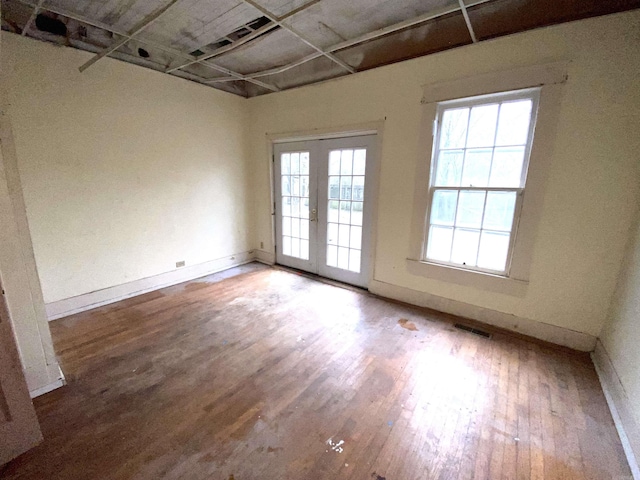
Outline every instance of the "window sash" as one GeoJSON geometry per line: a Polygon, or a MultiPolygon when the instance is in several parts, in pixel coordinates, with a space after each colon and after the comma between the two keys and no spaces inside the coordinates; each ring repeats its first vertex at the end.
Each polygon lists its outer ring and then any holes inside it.
{"type": "MultiPolygon", "coordinates": [[[[539,101],[539,89],[528,89],[520,91],[486,95],[469,99],[460,99],[443,102],[438,104],[433,134],[434,139],[430,175],[427,211],[421,256],[423,261],[455,268],[505,276],[509,276],[518,225],[520,217],[527,176],[539,101]],[[498,104],[525,99],[530,99],[532,103],[529,128],[525,144],[512,145],[525,148],[519,187],[482,187],[460,186],[435,186],[436,171],[440,152],[450,150],[470,150],[466,145],[462,148],[440,148],[440,127],[444,112],[451,109],[460,108],[470,108],[481,105],[498,104]],[[459,203],[460,191],[509,192],[516,192],[516,201],[511,225],[508,249],[504,270],[496,270],[431,259],[427,257],[431,225],[431,212],[433,205],[434,193],[440,190],[457,191],[459,196],[454,217],[454,229],[459,203]]],[[[496,146],[494,137],[494,145],[485,148],[509,147],[509,145],[502,145],[496,146]]],[[[496,230],[483,229],[481,220],[480,228],[475,230],[491,232],[496,230]]],[[[484,219],[487,195],[485,195],[485,205],[483,205],[482,220],[484,219]]],[[[497,118],[495,135],[497,135],[499,117],[497,118]]],[[[480,246],[480,240],[477,247],[479,252],[480,246]]]]}
{"type": "MultiPolygon", "coordinates": [[[[429,194],[429,206],[427,210],[426,225],[422,253],[422,259],[427,262],[466,270],[469,270],[497,275],[508,275],[510,269],[517,228],[517,226],[520,216],[524,194],[524,188],[466,187],[431,187],[429,194]],[[431,223],[431,213],[434,195],[438,190],[453,191],[457,191],[459,196],[460,191],[510,192],[516,192],[516,199],[512,221],[511,228],[508,232],[510,236],[506,261],[504,270],[496,270],[474,266],[463,265],[455,262],[432,259],[427,256],[428,251],[429,231],[432,225],[438,226],[440,225],[431,223]]],[[[484,219],[486,204],[486,196],[483,208],[483,216],[479,228],[456,227],[455,222],[459,201],[457,203],[454,215],[454,225],[449,228],[475,230],[482,232],[497,233],[507,233],[507,231],[484,228],[481,227],[484,219]]],[[[480,242],[478,245],[478,252],[480,247],[480,242]]]]}

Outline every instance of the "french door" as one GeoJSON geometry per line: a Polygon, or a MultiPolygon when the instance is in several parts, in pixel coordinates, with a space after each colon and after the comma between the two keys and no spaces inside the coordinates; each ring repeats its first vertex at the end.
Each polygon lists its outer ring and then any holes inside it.
{"type": "Polygon", "coordinates": [[[284,143],[274,145],[274,169],[276,204],[276,262],[281,264],[354,285],[367,287],[371,258],[372,190],[373,184],[375,135],[284,143]]]}

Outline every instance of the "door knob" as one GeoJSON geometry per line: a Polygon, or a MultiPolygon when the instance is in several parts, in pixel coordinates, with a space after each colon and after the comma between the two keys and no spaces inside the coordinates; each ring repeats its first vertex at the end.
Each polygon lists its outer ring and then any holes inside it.
{"type": "Polygon", "coordinates": [[[317,209],[315,208],[311,210],[310,219],[310,221],[317,221],[317,209]]]}

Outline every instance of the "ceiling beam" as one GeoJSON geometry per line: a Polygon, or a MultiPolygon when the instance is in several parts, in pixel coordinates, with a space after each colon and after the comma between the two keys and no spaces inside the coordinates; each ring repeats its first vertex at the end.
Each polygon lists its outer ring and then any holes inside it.
{"type": "Polygon", "coordinates": [[[164,73],[171,73],[175,71],[189,66],[198,63],[217,57],[235,49],[236,48],[273,29],[278,28],[277,24],[272,23],[262,27],[234,42],[224,47],[218,49],[212,53],[203,55],[191,61],[167,69],[164,73]]]}
{"type": "Polygon", "coordinates": [[[101,59],[115,51],[156,21],[180,0],[171,0],[166,5],[150,15],[137,24],[132,31],[128,33],[125,37],[117,41],[112,46],[108,47],[81,66],[79,68],[81,73],[101,59]]]}
{"type": "Polygon", "coordinates": [[[340,66],[351,74],[357,72],[354,68],[330,53],[325,51],[306,38],[305,36],[286,24],[280,19],[253,0],[240,0],[243,2],[251,6],[282,28],[288,31],[310,47],[340,66]]]}
{"type": "MultiPolygon", "coordinates": [[[[333,52],[347,48],[405,29],[412,27],[436,18],[462,11],[459,6],[441,8],[441,9],[388,26],[336,44],[326,49],[325,52],[333,52]]],[[[245,74],[245,79],[252,79],[282,73],[321,56],[321,53],[314,53],[300,59],[289,64],[267,70],[262,71],[249,74],[245,74]]],[[[475,0],[465,5],[465,8],[486,3],[493,0],[475,0]]],[[[206,82],[211,84],[221,82],[222,79],[213,79],[206,82]]]]}
{"type": "MultiPolygon", "coordinates": [[[[47,11],[106,31],[119,36],[126,37],[130,40],[133,39],[127,34],[101,22],[92,20],[76,14],[51,6],[42,6],[41,10],[47,11]]],[[[260,86],[275,92],[281,89],[264,82],[257,80],[246,78],[241,74],[232,71],[209,62],[201,62],[202,65],[208,68],[234,77],[227,81],[243,80],[260,86]]],[[[135,38],[135,41],[163,51],[171,55],[181,58],[194,60],[194,57],[183,52],[178,51],[152,41],[141,38],[135,38]]],[[[38,5],[32,3],[27,0],[16,0],[20,3],[34,8],[38,5]]],[[[206,85],[210,83],[206,79],[202,79],[198,82],[206,85]]]]}
{"type": "Polygon", "coordinates": [[[471,38],[473,42],[473,43],[477,43],[478,41],[471,23],[467,10],[465,5],[464,0],[458,0],[462,14],[464,18],[467,27],[471,38]]]}
{"type": "Polygon", "coordinates": [[[39,0],[39,1],[33,8],[33,10],[29,18],[23,28],[21,34],[22,36],[26,36],[26,34],[39,12],[45,0],[39,0]]]}
{"type": "MultiPolygon", "coordinates": [[[[187,63],[167,69],[165,73],[171,73],[176,70],[181,69],[196,63],[200,63],[222,55],[234,50],[242,45],[267,32],[279,27],[278,23],[273,22],[253,32],[252,34],[245,36],[229,45],[218,49],[215,52],[198,57],[197,59],[187,63]]],[[[281,22],[314,5],[320,2],[322,0],[312,0],[278,18],[278,21],[281,22]]]]}

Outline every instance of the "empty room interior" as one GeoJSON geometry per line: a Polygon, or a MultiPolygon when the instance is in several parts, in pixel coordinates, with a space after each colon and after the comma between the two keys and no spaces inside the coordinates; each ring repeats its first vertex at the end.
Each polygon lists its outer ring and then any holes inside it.
{"type": "Polygon", "coordinates": [[[640,0],[1,0],[0,55],[0,479],[291,479],[640,480],[640,0]]]}

